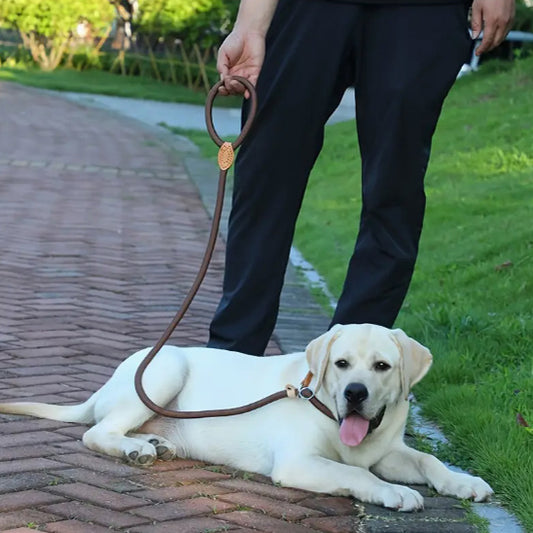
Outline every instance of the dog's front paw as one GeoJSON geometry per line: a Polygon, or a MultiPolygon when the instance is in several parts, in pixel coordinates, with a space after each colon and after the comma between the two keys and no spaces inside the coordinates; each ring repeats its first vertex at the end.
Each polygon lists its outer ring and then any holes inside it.
{"type": "Polygon", "coordinates": [[[493,493],[492,488],[481,478],[462,473],[453,473],[453,475],[435,488],[440,494],[452,496],[462,499],[468,499],[480,502],[489,500],[493,493]]]}
{"type": "Polygon", "coordinates": [[[385,507],[405,512],[415,511],[423,509],[424,503],[422,495],[418,492],[402,485],[388,484],[387,486],[380,490],[380,503],[385,507]]]}

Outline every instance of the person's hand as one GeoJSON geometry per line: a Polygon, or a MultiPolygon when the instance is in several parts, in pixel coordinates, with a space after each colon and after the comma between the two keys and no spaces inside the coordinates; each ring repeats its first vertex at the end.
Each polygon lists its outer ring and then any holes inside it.
{"type": "Polygon", "coordinates": [[[496,47],[504,40],[512,25],[514,20],[515,10],[515,0],[474,0],[472,7],[472,14],[471,23],[474,40],[478,37],[483,29],[483,35],[482,42],[476,50],[476,55],[480,55],[496,47]]]}
{"type": "Polygon", "coordinates": [[[224,83],[219,89],[219,93],[223,95],[244,93],[247,99],[249,96],[248,92],[242,84],[236,81],[229,81],[229,77],[235,75],[241,76],[247,79],[255,86],[260,71],[263,64],[265,53],[265,38],[263,34],[252,32],[241,32],[235,29],[226,38],[219,49],[217,61],[217,68],[224,83]]]}

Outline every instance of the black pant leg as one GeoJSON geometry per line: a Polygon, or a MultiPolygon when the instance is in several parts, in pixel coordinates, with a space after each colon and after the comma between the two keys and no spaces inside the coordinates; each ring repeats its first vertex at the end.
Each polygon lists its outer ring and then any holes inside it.
{"type": "Polygon", "coordinates": [[[432,138],[443,102],[461,66],[469,56],[472,45],[467,29],[466,8],[459,4],[420,6],[367,6],[364,11],[363,31],[357,37],[356,110],[362,165],[363,203],[358,237],[343,289],[332,323],[375,323],[389,327],[393,325],[407,292],[415,265],[425,209],[424,177],[429,157],[432,138]]]}
{"type": "Polygon", "coordinates": [[[297,217],[309,173],[322,146],[324,125],[353,78],[353,61],[350,57],[352,45],[351,37],[359,8],[353,5],[316,0],[281,0],[267,38],[267,55],[257,84],[258,110],[253,128],[240,149],[236,162],[233,201],[229,224],[222,298],[210,327],[209,346],[234,350],[258,355],[263,353],[276,323],[280,294],[297,217]]]}

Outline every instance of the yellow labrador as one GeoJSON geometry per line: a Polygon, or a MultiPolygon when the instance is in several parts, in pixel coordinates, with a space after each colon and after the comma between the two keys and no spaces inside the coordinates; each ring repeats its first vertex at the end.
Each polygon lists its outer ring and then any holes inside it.
{"type": "Polygon", "coordinates": [[[137,397],[134,387],[134,373],[149,349],[135,353],[121,364],[107,383],[83,404],[74,406],[59,406],[37,403],[0,403],[0,412],[31,415],[64,421],[96,424],[83,435],[83,442],[88,448],[138,464],[148,465],[157,458],[187,457],[221,464],[266,475],[285,486],[340,495],[351,495],[360,500],[403,511],[411,511],[423,508],[423,497],[416,491],[396,483],[427,484],[442,494],[480,501],[488,499],[493,491],[481,478],[451,471],[433,456],[410,448],[402,441],[408,410],[409,389],[427,373],[432,361],[431,352],[401,331],[366,324],[336,326],[309,344],[305,353],[260,358],[217,349],[164,347],[147,369],[143,379],[144,388],[154,402],[173,409],[194,410],[235,407],[249,403],[300,381],[310,369],[314,376],[310,385],[317,397],[335,414],[337,421],[330,419],[304,399],[284,399],[248,413],[229,417],[182,420],[157,418],[137,397]]]}

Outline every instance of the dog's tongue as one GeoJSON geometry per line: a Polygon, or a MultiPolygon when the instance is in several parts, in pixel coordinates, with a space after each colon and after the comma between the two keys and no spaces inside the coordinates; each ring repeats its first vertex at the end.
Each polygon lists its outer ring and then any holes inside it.
{"type": "Polygon", "coordinates": [[[367,434],[369,427],[369,421],[357,414],[351,414],[344,418],[340,427],[340,438],[343,443],[348,446],[358,446],[367,434]]]}

